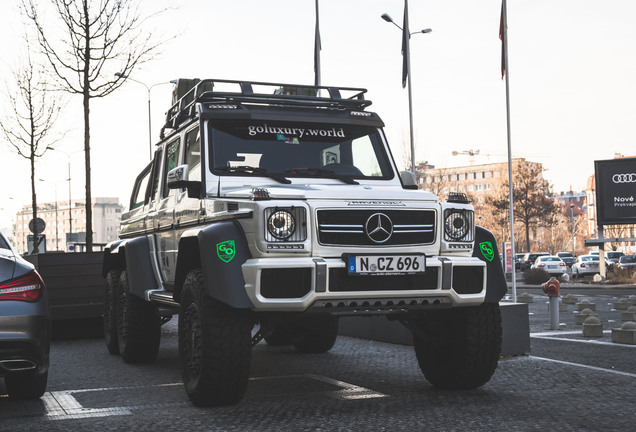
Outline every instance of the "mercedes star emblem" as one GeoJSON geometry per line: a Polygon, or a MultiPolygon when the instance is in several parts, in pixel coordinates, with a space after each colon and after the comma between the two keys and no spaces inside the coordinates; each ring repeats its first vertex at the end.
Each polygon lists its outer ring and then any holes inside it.
{"type": "Polygon", "coordinates": [[[383,243],[389,240],[393,232],[393,224],[390,218],[386,215],[382,213],[375,213],[367,219],[365,226],[367,236],[375,243],[383,243]]]}

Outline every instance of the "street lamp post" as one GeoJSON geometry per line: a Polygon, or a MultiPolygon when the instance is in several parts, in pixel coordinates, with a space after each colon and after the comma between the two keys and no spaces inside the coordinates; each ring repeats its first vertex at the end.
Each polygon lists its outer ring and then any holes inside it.
{"type": "Polygon", "coordinates": [[[59,152],[63,154],[67,157],[68,179],[67,178],[68,184],[69,210],[69,237],[68,235],[69,240],[72,240],[72,206],[71,183],[71,170],[70,157],[74,154],[79,153],[85,150],[80,150],[69,153],[52,147],[47,147],[48,150],[59,152]]]}
{"type": "MultiPolygon", "coordinates": [[[[410,35],[422,33],[424,34],[432,32],[432,29],[428,28],[417,32],[409,33],[408,37],[405,40],[405,50],[407,71],[408,87],[409,113],[410,141],[411,163],[411,169],[414,175],[416,175],[415,164],[415,148],[414,141],[413,122],[412,99],[411,73],[410,66],[410,35]]],[[[404,31],[402,27],[395,23],[389,14],[385,13],[380,16],[385,21],[393,24],[402,31],[404,31]]],[[[407,27],[408,29],[408,22],[407,27]]]]}
{"type": "Polygon", "coordinates": [[[119,78],[126,79],[131,81],[142,85],[146,88],[147,92],[148,117],[149,142],[149,158],[152,159],[152,139],[151,116],[151,89],[156,86],[166,84],[170,84],[170,82],[162,82],[150,85],[150,86],[142,82],[129,77],[129,76],[119,72],[114,75],[119,78]]]}
{"type": "MultiPolygon", "coordinates": [[[[55,207],[55,250],[59,252],[59,237],[58,216],[58,210],[57,189],[57,183],[59,182],[53,182],[54,184],[55,207]]],[[[45,183],[49,183],[46,180],[42,179],[37,179],[40,181],[45,183]]]]}

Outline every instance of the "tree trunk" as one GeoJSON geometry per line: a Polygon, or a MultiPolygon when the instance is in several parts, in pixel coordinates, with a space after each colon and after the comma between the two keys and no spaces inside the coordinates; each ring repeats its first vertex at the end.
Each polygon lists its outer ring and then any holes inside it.
{"type": "MultiPolygon", "coordinates": [[[[35,184],[35,159],[34,148],[32,144],[31,149],[30,161],[31,175],[32,201],[32,214],[33,226],[35,227],[34,244],[33,254],[39,254],[39,243],[38,241],[39,235],[36,222],[37,218],[37,202],[35,184]]],[[[28,240],[27,242],[27,253],[28,251],[28,240]]]]}
{"type": "Polygon", "coordinates": [[[90,123],[89,119],[90,107],[90,58],[90,44],[91,40],[88,7],[88,3],[84,1],[84,28],[85,32],[84,36],[85,44],[84,53],[83,88],[84,131],[85,170],[86,183],[85,181],[86,199],[85,207],[86,211],[86,252],[92,252],[93,244],[92,217],[91,175],[90,152],[90,123]]]}

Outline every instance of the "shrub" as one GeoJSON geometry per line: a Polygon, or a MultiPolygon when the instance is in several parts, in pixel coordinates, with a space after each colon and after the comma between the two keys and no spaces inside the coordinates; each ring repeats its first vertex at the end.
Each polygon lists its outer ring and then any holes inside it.
{"type": "Polygon", "coordinates": [[[621,268],[615,265],[612,270],[612,276],[611,278],[612,282],[625,283],[634,283],[634,276],[635,278],[634,270],[629,268],[621,268]]]}
{"type": "Polygon", "coordinates": [[[539,285],[548,281],[551,277],[549,273],[542,269],[528,269],[523,272],[523,279],[525,283],[530,284],[534,284],[539,285]]]}

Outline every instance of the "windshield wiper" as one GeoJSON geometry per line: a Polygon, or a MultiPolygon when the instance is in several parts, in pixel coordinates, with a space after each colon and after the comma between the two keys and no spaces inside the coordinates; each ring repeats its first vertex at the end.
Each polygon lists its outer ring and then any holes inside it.
{"type": "Polygon", "coordinates": [[[266,169],[257,167],[247,166],[237,166],[233,167],[217,167],[213,169],[230,173],[242,173],[253,174],[261,176],[270,178],[284,184],[290,184],[291,180],[282,175],[268,172],[266,169]]]}
{"type": "Polygon", "coordinates": [[[354,184],[356,185],[360,183],[348,176],[335,173],[333,170],[318,168],[293,168],[295,169],[286,170],[285,173],[294,175],[295,174],[299,174],[306,175],[311,177],[315,176],[316,177],[321,176],[327,178],[336,179],[341,181],[347,184],[354,184]]]}

